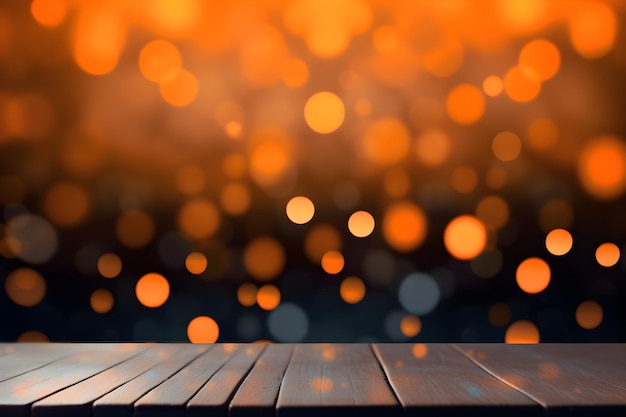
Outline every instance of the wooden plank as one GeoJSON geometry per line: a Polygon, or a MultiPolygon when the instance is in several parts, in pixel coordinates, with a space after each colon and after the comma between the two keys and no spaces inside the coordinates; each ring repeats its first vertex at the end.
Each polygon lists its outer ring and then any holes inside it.
{"type": "Polygon", "coordinates": [[[201,417],[224,416],[226,413],[228,402],[263,350],[265,346],[257,344],[242,347],[237,354],[232,357],[223,367],[218,370],[204,386],[189,401],[187,405],[187,416],[194,417],[201,417]]]}
{"type": "Polygon", "coordinates": [[[203,345],[181,345],[177,344],[173,345],[174,351],[171,355],[166,355],[162,357],[159,364],[118,388],[105,395],[93,403],[93,417],[132,417],[134,412],[133,405],[138,399],[170,377],[180,370],[207,350],[209,346],[203,345]]]}
{"type": "Polygon", "coordinates": [[[157,365],[161,360],[173,354],[176,348],[175,346],[161,345],[157,347],[148,347],[138,355],[131,358],[92,377],[56,393],[33,404],[31,413],[33,417],[53,417],[57,416],[72,417],[90,417],[92,403],[97,399],[157,365]]]}
{"type": "Polygon", "coordinates": [[[545,407],[549,415],[626,415],[626,344],[559,344],[513,345],[466,344],[456,347],[486,370],[502,380],[533,398],[545,407]]]}
{"type": "Polygon", "coordinates": [[[0,383],[0,414],[4,417],[26,417],[30,415],[30,408],[31,404],[47,396],[101,372],[139,353],[142,348],[135,344],[102,346],[106,349],[106,355],[98,349],[94,349],[88,352],[80,352],[37,369],[0,383]]]}
{"type": "Polygon", "coordinates": [[[87,350],[88,346],[73,344],[27,343],[29,344],[4,344],[0,349],[1,354],[0,359],[0,382],[5,381],[14,377],[44,366],[59,359],[66,357],[81,350],[87,350]]]}
{"type": "Polygon", "coordinates": [[[269,344],[248,375],[237,390],[229,405],[228,416],[233,417],[244,417],[248,416],[267,417],[273,417],[275,413],[276,402],[281,384],[293,349],[293,345],[283,344],[269,344]]]}
{"type": "Polygon", "coordinates": [[[135,417],[155,417],[184,416],[187,402],[209,379],[221,367],[242,347],[235,344],[223,344],[214,346],[170,378],[142,397],[135,404],[135,417]]]}
{"type": "Polygon", "coordinates": [[[486,372],[448,345],[440,344],[375,344],[373,348],[407,416],[429,415],[462,416],[541,415],[543,411],[541,405],[486,372]]]}
{"type": "Polygon", "coordinates": [[[370,346],[365,344],[343,345],[339,344],[327,345],[296,345],[289,363],[277,401],[277,415],[281,417],[298,416],[337,416],[348,414],[362,416],[400,415],[401,409],[370,346]]]}

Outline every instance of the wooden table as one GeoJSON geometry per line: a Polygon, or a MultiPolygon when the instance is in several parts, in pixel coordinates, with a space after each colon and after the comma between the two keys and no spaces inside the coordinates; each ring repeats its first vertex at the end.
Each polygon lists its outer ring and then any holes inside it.
{"type": "Polygon", "coordinates": [[[205,345],[173,344],[0,344],[0,416],[92,416],[96,417],[207,416],[401,416],[482,416],[545,415],[626,416],[626,344],[558,344],[521,345],[477,344],[303,344],[293,345],[227,344],[205,345]]]}

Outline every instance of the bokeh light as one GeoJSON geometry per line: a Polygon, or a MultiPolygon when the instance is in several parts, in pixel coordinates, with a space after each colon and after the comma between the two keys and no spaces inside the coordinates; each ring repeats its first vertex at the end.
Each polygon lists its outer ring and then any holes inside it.
{"type": "Polygon", "coordinates": [[[105,278],[113,278],[117,277],[120,273],[122,269],[122,262],[119,256],[113,253],[105,253],[98,258],[97,265],[98,272],[105,278]]]}
{"type": "Polygon", "coordinates": [[[175,77],[181,69],[182,63],[182,59],[179,50],[169,41],[159,39],[151,41],[142,47],[139,56],[139,67],[142,74],[145,78],[156,83],[161,83],[166,81],[171,78],[175,77]]]}
{"type": "Polygon", "coordinates": [[[315,211],[315,207],[313,203],[309,198],[302,196],[296,196],[289,200],[286,206],[286,212],[287,216],[293,223],[298,224],[304,224],[309,222],[313,218],[315,211]]]}
{"type": "Polygon", "coordinates": [[[483,223],[475,217],[470,215],[463,215],[455,218],[449,222],[444,231],[444,243],[448,252],[457,259],[468,260],[476,257],[484,250],[487,240],[487,232],[483,223]]]}
{"type": "Polygon", "coordinates": [[[611,242],[606,242],[597,247],[595,254],[596,259],[599,264],[605,267],[611,267],[617,264],[620,258],[621,254],[619,247],[615,244],[611,242]]]}
{"type": "Polygon", "coordinates": [[[417,336],[420,332],[422,328],[422,323],[418,316],[408,315],[403,317],[400,324],[401,332],[407,337],[413,337],[417,336]]]}
{"type": "Polygon", "coordinates": [[[213,318],[206,316],[199,316],[192,319],[187,326],[187,337],[191,343],[207,344],[214,343],[219,339],[219,327],[217,323],[213,318]]]}
{"type": "Polygon", "coordinates": [[[12,270],[7,276],[5,282],[5,290],[7,295],[11,301],[18,305],[26,307],[31,307],[40,303],[43,299],[46,293],[46,282],[39,272],[27,267],[12,270]]]}
{"type": "Polygon", "coordinates": [[[416,315],[421,315],[429,313],[438,305],[440,298],[440,290],[434,279],[429,275],[422,273],[413,273],[405,277],[399,287],[398,292],[398,298],[402,306],[408,311],[416,315]]]}
{"type": "Polygon", "coordinates": [[[328,251],[322,256],[321,261],[321,265],[323,269],[326,273],[334,275],[339,273],[343,270],[345,263],[344,256],[340,252],[336,251],[328,251]]]}
{"type": "Polygon", "coordinates": [[[109,312],[113,308],[114,302],[114,298],[112,294],[109,290],[105,289],[98,289],[91,293],[90,302],[91,308],[97,313],[104,314],[109,312]]]}
{"type": "Polygon", "coordinates": [[[355,304],[360,302],[364,297],[366,292],[366,288],[364,283],[359,277],[351,276],[346,278],[341,282],[340,289],[340,293],[341,297],[346,303],[351,304],[355,304]]]}
{"type": "Polygon", "coordinates": [[[505,334],[505,343],[510,344],[536,344],[540,342],[540,336],[538,328],[532,322],[525,320],[519,320],[509,325],[505,334]]]}
{"type": "Polygon", "coordinates": [[[157,273],[149,273],[142,276],[137,282],[135,288],[135,293],[138,300],[144,307],[155,308],[162,306],[168,299],[170,294],[170,286],[168,280],[163,276],[157,273]]]}
{"type": "Polygon", "coordinates": [[[578,167],[578,172],[581,183],[585,190],[594,197],[601,199],[612,199],[621,195],[626,189],[626,146],[623,141],[617,138],[609,136],[596,138],[589,142],[582,151],[579,158],[578,167]]]}
{"type": "Polygon", "coordinates": [[[575,315],[576,321],[580,327],[588,330],[597,328],[602,323],[604,314],[602,307],[598,303],[594,301],[588,300],[580,303],[576,309],[575,315]]]}
{"type": "Polygon", "coordinates": [[[123,213],[119,216],[115,225],[115,234],[119,241],[128,248],[138,249],[147,246],[153,238],[155,231],[155,227],[154,222],[148,214],[139,210],[130,210],[123,213]]]}
{"type": "Polygon", "coordinates": [[[303,341],[308,332],[309,324],[308,318],[304,310],[297,305],[290,303],[285,303],[272,311],[268,317],[268,327],[271,335],[279,342],[295,343],[303,341]]]}
{"type": "Polygon", "coordinates": [[[410,134],[405,124],[399,119],[392,117],[386,117],[374,121],[367,129],[363,138],[363,143],[365,155],[374,163],[385,166],[392,165],[401,161],[407,154],[410,148],[410,134]]]}
{"type": "Polygon", "coordinates": [[[185,266],[188,271],[193,274],[198,275],[203,273],[207,269],[208,263],[206,256],[202,253],[198,252],[192,252],[186,257],[185,262],[185,266]]]}
{"type": "Polygon", "coordinates": [[[530,294],[535,294],[544,291],[550,283],[551,277],[551,271],[549,265],[542,258],[532,257],[526,259],[519,264],[516,270],[516,281],[521,290],[530,294]]]}
{"type": "Polygon", "coordinates": [[[554,229],[547,234],[545,241],[545,245],[548,251],[552,254],[557,256],[561,256],[567,254],[571,249],[573,245],[573,238],[567,230],[563,229],[554,229]]]}
{"type": "Polygon", "coordinates": [[[270,284],[266,284],[259,288],[256,294],[256,301],[259,307],[265,310],[274,310],[280,304],[281,296],[279,289],[275,286],[270,284]]]}
{"type": "Polygon", "coordinates": [[[417,249],[423,242],[426,237],[428,224],[426,216],[423,210],[417,205],[409,201],[400,201],[391,204],[387,209],[384,215],[382,229],[383,235],[388,244],[395,250],[403,252],[408,252],[417,249]]]}
{"type": "Polygon", "coordinates": [[[345,108],[343,103],[338,96],[330,92],[323,91],[315,94],[308,99],[304,107],[304,115],[306,122],[311,129],[317,133],[326,134],[334,132],[340,127],[344,120],[345,116],[345,108]]]}
{"type": "Polygon", "coordinates": [[[375,225],[375,221],[373,216],[369,212],[360,210],[351,214],[348,220],[348,228],[350,232],[355,236],[361,238],[369,236],[374,230],[375,225]]]}
{"type": "Polygon", "coordinates": [[[267,281],[276,278],[282,271],[284,267],[286,259],[285,252],[281,244],[271,237],[258,237],[249,243],[246,247],[244,253],[244,265],[248,273],[254,278],[261,281],[267,281]]]}
{"type": "Polygon", "coordinates": [[[469,125],[475,123],[482,117],[485,110],[485,101],[481,91],[476,86],[469,84],[462,84],[453,88],[447,96],[446,105],[449,117],[455,122],[462,125],[469,125]]]}

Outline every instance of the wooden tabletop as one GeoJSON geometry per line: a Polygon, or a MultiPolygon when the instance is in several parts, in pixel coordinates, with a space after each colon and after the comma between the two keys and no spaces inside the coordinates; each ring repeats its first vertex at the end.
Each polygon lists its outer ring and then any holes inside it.
{"type": "Polygon", "coordinates": [[[171,344],[77,344],[0,344],[0,416],[70,417],[77,416],[93,417],[238,416],[427,416],[537,415],[626,416],[626,344],[549,344],[527,345],[475,344],[274,344],[225,344],[205,345],[171,344]]]}

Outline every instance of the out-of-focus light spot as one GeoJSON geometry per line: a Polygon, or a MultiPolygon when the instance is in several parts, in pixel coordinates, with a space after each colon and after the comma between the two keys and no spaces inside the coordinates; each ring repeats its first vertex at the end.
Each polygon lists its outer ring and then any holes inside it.
{"type": "Polygon", "coordinates": [[[492,150],[494,154],[499,160],[507,162],[515,160],[520,154],[522,147],[521,141],[518,135],[509,131],[504,131],[497,134],[492,141],[492,150]]]}
{"type": "Polygon", "coordinates": [[[507,329],[505,335],[505,343],[510,344],[537,344],[540,340],[539,330],[532,322],[525,320],[520,320],[511,324],[507,329]]]}
{"type": "Polygon", "coordinates": [[[419,317],[411,315],[407,315],[403,317],[400,323],[400,329],[403,334],[407,337],[414,337],[419,334],[422,328],[422,323],[419,317]]]}
{"type": "Polygon", "coordinates": [[[198,82],[195,76],[187,70],[181,69],[170,77],[160,83],[160,89],[161,95],[166,102],[172,106],[181,107],[187,106],[194,101],[198,93],[198,82]]]}
{"type": "Polygon", "coordinates": [[[155,308],[162,306],[167,300],[170,294],[170,288],[169,283],[165,277],[157,273],[148,273],[141,277],[138,281],[135,288],[135,293],[138,300],[144,307],[155,308]]]}
{"type": "Polygon", "coordinates": [[[201,274],[206,270],[208,263],[207,259],[205,255],[199,252],[192,252],[186,257],[185,262],[185,266],[188,271],[193,274],[197,275],[201,274]]]}
{"type": "Polygon", "coordinates": [[[7,206],[9,205],[21,203],[26,195],[27,190],[26,186],[22,180],[17,177],[9,175],[0,176],[0,204],[7,206]]]}
{"type": "Polygon", "coordinates": [[[410,148],[410,135],[407,126],[401,121],[394,117],[384,117],[373,122],[367,129],[364,135],[363,142],[365,155],[372,161],[377,164],[387,166],[400,162],[407,154],[410,148]]]}
{"type": "Polygon", "coordinates": [[[337,274],[342,271],[345,264],[344,256],[340,252],[336,251],[328,251],[322,256],[321,261],[321,265],[324,271],[329,274],[337,274]]]}
{"type": "Polygon", "coordinates": [[[302,196],[297,196],[290,199],[286,206],[286,212],[287,216],[293,223],[298,224],[304,224],[309,222],[313,218],[315,211],[315,207],[313,203],[309,198],[302,196]]]}
{"type": "Polygon", "coordinates": [[[268,311],[276,309],[280,303],[281,295],[279,289],[275,286],[270,284],[266,284],[259,288],[256,294],[256,301],[260,308],[268,311]]]}
{"type": "Polygon", "coordinates": [[[28,214],[21,214],[12,218],[7,222],[6,233],[7,242],[10,250],[18,257],[23,260],[30,263],[39,264],[46,262],[54,256],[58,246],[58,240],[57,233],[51,224],[41,217],[28,214]]]}
{"type": "Polygon", "coordinates": [[[98,258],[97,265],[98,272],[105,278],[112,278],[117,277],[120,273],[122,269],[122,262],[119,256],[113,253],[105,253],[98,258]]]}
{"type": "Polygon", "coordinates": [[[574,217],[574,210],[570,202],[562,199],[556,198],[548,201],[541,206],[539,213],[539,223],[543,231],[547,233],[556,228],[562,228],[566,229],[570,228],[573,223],[574,217]]]}
{"type": "Polygon", "coordinates": [[[139,67],[142,74],[146,79],[156,83],[161,83],[176,76],[181,69],[182,63],[182,59],[179,51],[175,45],[168,41],[164,40],[153,40],[145,45],[141,50],[139,56],[139,67]]]}
{"type": "Polygon", "coordinates": [[[559,131],[558,125],[551,119],[546,117],[542,117],[534,120],[530,123],[528,130],[528,142],[531,147],[538,150],[542,150],[549,149],[555,145],[558,139],[559,131]]]}
{"type": "Polygon", "coordinates": [[[29,330],[19,335],[16,341],[19,343],[46,343],[50,342],[49,338],[43,333],[39,331],[35,330],[29,330]]]}
{"type": "Polygon", "coordinates": [[[152,0],[144,6],[149,6],[143,10],[146,16],[150,18],[153,28],[163,32],[168,35],[179,35],[185,32],[195,24],[200,14],[200,3],[196,0],[152,0]]]}
{"type": "Polygon", "coordinates": [[[109,290],[105,289],[97,289],[91,294],[90,299],[90,303],[91,307],[96,313],[103,314],[108,313],[113,307],[114,303],[114,299],[112,294],[109,290]]]}
{"type": "Polygon", "coordinates": [[[478,276],[482,278],[491,278],[497,275],[500,271],[503,264],[502,253],[496,248],[495,248],[485,250],[475,258],[471,259],[470,266],[473,272],[478,276]]]}
{"type": "Polygon", "coordinates": [[[252,277],[260,281],[268,281],[274,279],[282,272],[285,265],[286,257],[283,247],[276,239],[267,236],[263,236],[255,239],[248,244],[244,251],[243,259],[246,270],[252,277]]]}
{"type": "Polygon", "coordinates": [[[177,216],[178,225],[183,233],[190,238],[198,240],[210,237],[217,232],[221,222],[219,211],[213,202],[201,197],[199,197],[186,201],[180,209],[177,216]]]}
{"type": "Polygon", "coordinates": [[[455,191],[463,194],[467,194],[473,191],[476,187],[478,183],[478,175],[476,172],[476,170],[471,167],[467,166],[459,166],[453,170],[451,177],[451,184],[455,191]]]}
{"type": "Polygon", "coordinates": [[[578,54],[587,59],[595,59],[605,56],[613,47],[616,36],[618,24],[618,20],[614,12],[609,5],[601,2],[588,1],[576,3],[569,20],[569,34],[572,45],[578,54]]]}
{"type": "Polygon", "coordinates": [[[252,201],[252,197],[248,186],[240,182],[231,182],[226,184],[225,184],[220,193],[220,204],[224,211],[228,214],[235,216],[241,215],[248,211],[252,201]]]}
{"type": "Polygon", "coordinates": [[[305,62],[301,60],[297,59],[290,59],[285,61],[282,65],[281,77],[284,83],[288,86],[294,88],[300,87],[304,85],[307,81],[309,76],[309,71],[307,66],[305,62]]]}
{"type": "Polygon", "coordinates": [[[109,73],[117,66],[119,57],[126,38],[125,27],[119,16],[111,12],[106,12],[89,10],[81,13],[78,19],[74,36],[73,55],[78,66],[84,71],[93,75],[103,75],[109,73]]]}
{"type": "Polygon", "coordinates": [[[393,341],[406,341],[407,337],[401,332],[400,324],[402,319],[406,316],[406,312],[401,310],[396,310],[387,314],[384,321],[384,327],[386,335],[393,341]]]}
{"type": "Polygon", "coordinates": [[[439,166],[445,162],[449,156],[452,149],[452,144],[448,135],[443,131],[439,129],[429,129],[421,134],[417,139],[415,143],[415,149],[418,160],[423,164],[430,167],[435,167],[439,166]]]}
{"type": "Polygon", "coordinates": [[[571,234],[567,230],[563,229],[554,229],[547,235],[545,241],[545,245],[548,251],[552,254],[556,256],[561,256],[567,254],[571,249],[573,245],[573,239],[571,234]]]}
{"type": "Polygon", "coordinates": [[[469,125],[475,123],[482,117],[485,109],[485,101],[481,91],[475,85],[467,84],[461,84],[453,88],[449,93],[446,100],[446,107],[449,117],[455,122],[462,125],[469,125]]]}
{"type": "Polygon", "coordinates": [[[504,91],[511,100],[522,103],[529,102],[537,97],[541,90],[541,83],[534,75],[529,73],[519,66],[515,66],[507,71],[504,78],[504,91]]]}
{"type": "Polygon", "coordinates": [[[350,216],[348,220],[348,228],[351,233],[355,236],[361,238],[369,236],[374,230],[375,226],[375,221],[373,216],[369,212],[365,211],[357,211],[350,216]]]}
{"type": "Polygon", "coordinates": [[[343,280],[340,286],[340,295],[344,302],[351,304],[355,304],[359,302],[364,298],[366,291],[365,286],[363,282],[360,278],[354,276],[350,276],[343,280]]]}
{"type": "Polygon", "coordinates": [[[480,220],[473,216],[467,215],[461,215],[450,221],[446,227],[444,233],[444,244],[448,252],[457,259],[465,260],[469,260],[479,255],[484,249],[487,242],[487,231],[484,225],[480,220]]]}
{"type": "Polygon", "coordinates": [[[43,209],[47,217],[54,223],[60,226],[69,227],[76,226],[84,220],[90,209],[90,198],[86,191],[80,186],[70,183],[56,183],[45,192],[43,199],[43,209]]]}
{"type": "Polygon", "coordinates": [[[528,72],[530,76],[540,81],[545,81],[555,76],[559,69],[561,60],[558,48],[551,42],[544,39],[536,39],[526,44],[522,49],[519,56],[519,65],[522,70],[528,72]]]}
{"type": "Polygon", "coordinates": [[[332,391],[334,387],[333,385],[333,381],[327,377],[317,377],[312,379],[309,385],[311,389],[315,392],[324,393],[332,391]]]}
{"type": "Polygon", "coordinates": [[[215,343],[219,337],[219,327],[217,323],[213,318],[206,316],[197,316],[190,321],[187,327],[187,336],[191,343],[204,344],[208,344],[215,343]]]}
{"type": "Polygon", "coordinates": [[[224,131],[228,137],[232,139],[236,139],[240,138],[243,130],[243,127],[241,123],[237,121],[231,120],[224,125],[224,131]]]}
{"type": "Polygon", "coordinates": [[[398,298],[403,308],[416,315],[423,315],[432,311],[438,305],[440,298],[440,290],[434,279],[429,275],[422,273],[411,273],[401,283],[398,290],[398,298]]]}
{"type": "Polygon", "coordinates": [[[318,133],[325,134],[331,133],[337,130],[343,123],[345,116],[345,108],[341,99],[336,95],[330,92],[324,91],[315,94],[308,99],[304,107],[304,117],[307,124],[312,130],[318,133]]]}
{"type": "Polygon", "coordinates": [[[595,253],[595,257],[598,263],[602,266],[607,267],[611,267],[617,264],[619,260],[621,255],[619,247],[613,243],[608,242],[602,244],[596,249],[595,253]]]}
{"type": "Polygon", "coordinates": [[[192,195],[199,194],[203,189],[205,185],[205,174],[201,167],[194,165],[185,165],[176,171],[176,185],[178,190],[185,195],[192,195]]]}
{"type": "Polygon", "coordinates": [[[257,288],[255,284],[249,283],[243,283],[238,287],[237,294],[237,298],[239,302],[242,306],[248,307],[252,306],[256,303],[257,295],[257,288]]]}
{"type": "Polygon", "coordinates": [[[488,187],[495,190],[499,190],[503,188],[506,184],[507,180],[507,172],[500,166],[495,165],[490,167],[487,171],[485,175],[485,182],[488,187]]]}
{"type": "Polygon", "coordinates": [[[507,325],[510,321],[512,316],[512,311],[508,304],[501,302],[499,302],[492,305],[489,310],[488,314],[488,318],[491,325],[495,327],[503,327],[507,325]]]}
{"type": "Polygon", "coordinates": [[[576,321],[580,327],[590,330],[598,327],[602,323],[603,319],[603,309],[597,302],[588,300],[581,303],[577,308],[575,314],[576,321]]]}
{"type": "Polygon", "coordinates": [[[540,293],[546,289],[550,282],[551,278],[551,271],[549,265],[542,259],[535,257],[531,257],[521,262],[516,269],[516,281],[521,290],[527,293],[532,294],[540,293]]]}
{"type": "Polygon", "coordinates": [[[495,231],[499,230],[507,224],[510,214],[509,204],[503,198],[496,195],[490,195],[482,198],[477,205],[475,212],[477,218],[482,221],[486,228],[491,231],[495,231]]]}
{"type": "Polygon", "coordinates": [[[604,136],[592,140],[584,147],[580,154],[578,164],[578,172],[581,183],[587,192],[594,197],[601,199],[612,199],[622,194],[626,189],[626,146],[620,139],[610,136],[604,136]]]}
{"type": "Polygon", "coordinates": [[[462,67],[464,52],[463,45],[457,37],[447,32],[435,47],[421,56],[421,63],[425,69],[435,76],[442,77],[447,77],[457,72],[462,67]]]}
{"type": "Polygon", "coordinates": [[[426,216],[421,208],[413,203],[408,201],[400,201],[391,204],[387,209],[384,215],[382,229],[383,235],[387,243],[394,249],[401,252],[408,252],[417,249],[423,242],[426,236],[428,224],[426,216]]]}
{"type": "Polygon", "coordinates": [[[226,155],[222,161],[222,170],[225,176],[231,179],[240,179],[244,177],[246,173],[247,169],[247,162],[245,156],[241,154],[237,153],[231,153],[226,155]]]}
{"type": "Polygon", "coordinates": [[[391,197],[397,198],[406,196],[406,194],[410,191],[411,185],[411,179],[408,173],[403,169],[397,168],[399,169],[393,169],[386,174],[384,180],[384,188],[386,193],[391,197]]]}
{"type": "Polygon", "coordinates": [[[502,93],[503,89],[503,82],[501,78],[495,75],[491,75],[486,77],[483,81],[482,85],[483,91],[487,96],[492,97],[497,97],[502,93]]]}
{"type": "Polygon", "coordinates": [[[418,359],[421,359],[427,356],[428,352],[428,348],[426,344],[420,343],[413,345],[412,349],[411,351],[414,357],[418,359]]]}
{"type": "Polygon", "coordinates": [[[249,163],[250,174],[254,181],[258,184],[265,187],[275,185],[284,179],[289,170],[293,159],[291,141],[285,131],[281,129],[273,127],[261,127],[253,131],[250,143],[250,156],[249,163]]]}
{"type": "Polygon", "coordinates": [[[51,27],[57,26],[62,23],[66,16],[68,11],[68,2],[65,0],[32,0],[30,8],[31,12],[35,20],[40,24],[44,26],[51,27]]]}
{"type": "Polygon", "coordinates": [[[46,284],[44,278],[36,270],[26,267],[11,271],[7,276],[5,282],[5,291],[10,300],[21,306],[30,307],[37,305],[43,300],[46,292],[46,284]]]}
{"type": "Polygon", "coordinates": [[[330,251],[339,251],[343,248],[341,236],[337,230],[333,226],[326,224],[318,224],[309,230],[304,241],[304,247],[306,255],[311,262],[315,264],[319,264],[324,254],[330,251]]]}
{"type": "Polygon", "coordinates": [[[498,3],[498,8],[499,14],[502,18],[505,24],[509,29],[519,33],[525,33],[530,31],[534,31],[539,29],[546,10],[546,5],[544,1],[540,0],[503,0],[498,3]]]}
{"type": "Polygon", "coordinates": [[[257,24],[255,28],[246,30],[247,34],[244,38],[240,45],[239,54],[239,67],[242,74],[247,80],[256,85],[265,86],[269,86],[275,84],[280,78],[283,63],[286,57],[287,49],[284,38],[283,33],[274,27],[265,24],[257,24]]]}
{"type": "Polygon", "coordinates": [[[155,231],[155,227],[154,222],[148,214],[142,211],[136,210],[130,210],[121,214],[118,218],[115,225],[115,234],[118,240],[126,247],[134,249],[145,247],[153,238],[155,231]]]}
{"type": "Polygon", "coordinates": [[[268,321],[268,328],[272,337],[279,342],[294,343],[303,341],[307,334],[309,326],[309,320],[304,310],[295,304],[289,303],[284,303],[269,314],[268,321]]]}

